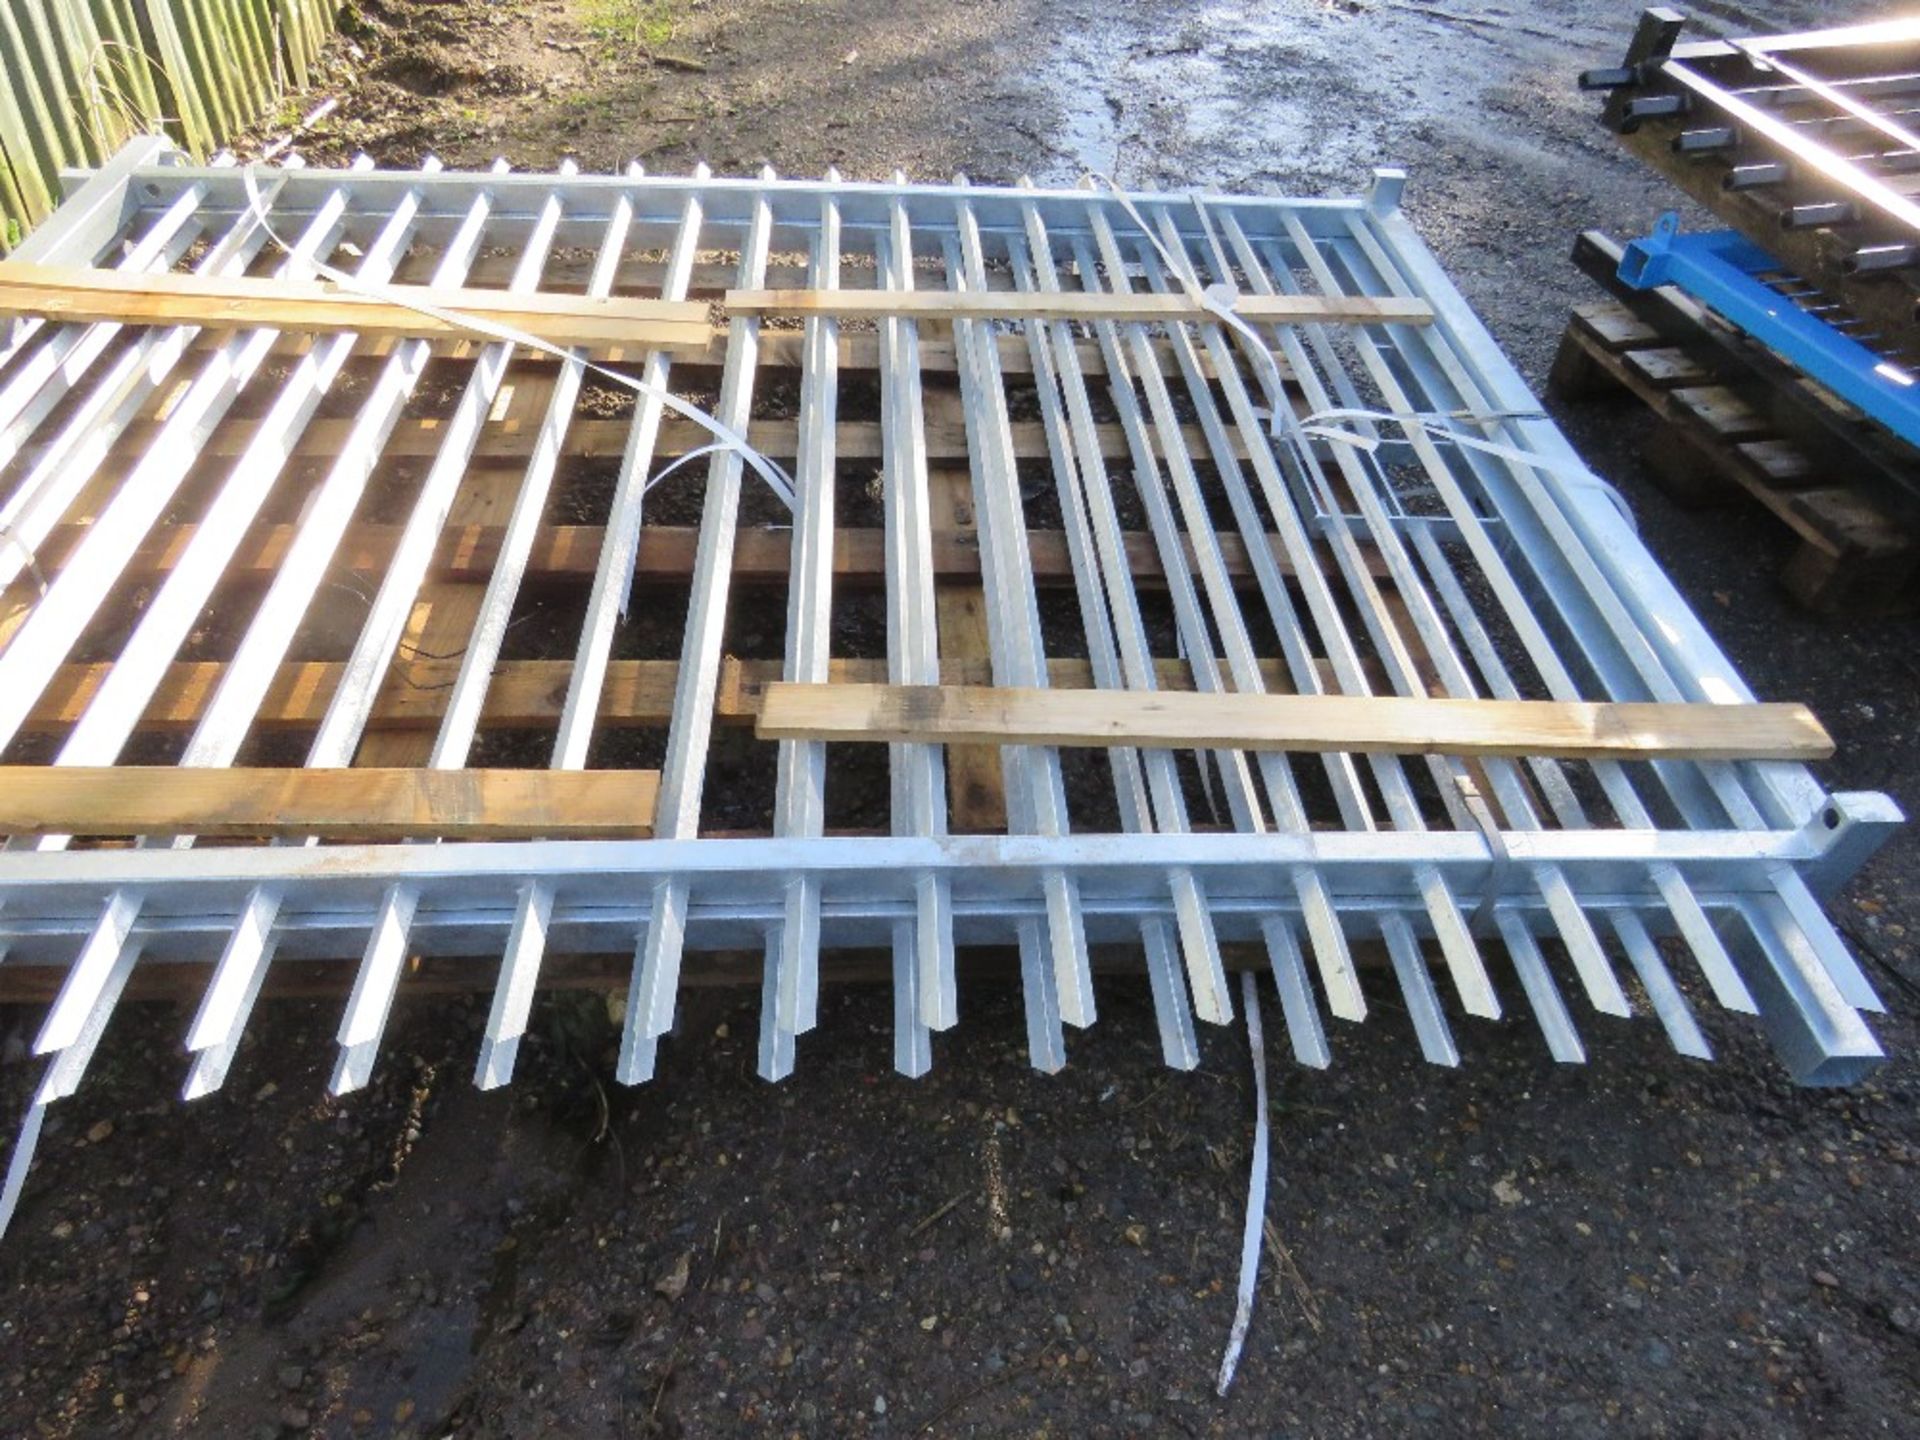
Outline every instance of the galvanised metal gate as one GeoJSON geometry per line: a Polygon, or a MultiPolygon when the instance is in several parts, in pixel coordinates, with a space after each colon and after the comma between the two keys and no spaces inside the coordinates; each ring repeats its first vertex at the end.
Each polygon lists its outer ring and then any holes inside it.
{"type": "Polygon", "coordinates": [[[1448,1009],[1489,1017],[1522,1003],[1558,1059],[1583,1058],[1573,1010],[1629,1013],[1628,975],[1680,1051],[1707,1054],[1697,1004],[1756,1012],[1796,1079],[1846,1083],[1881,1057],[1860,1013],[1879,1004],[1821,907],[1900,818],[1884,796],[1827,793],[1803,767],[1775,762],[1610,762],[1109,749],[1098,767],[1031,745],[1000,753],[1005,826],[958,834],[946,772],[982,759],[931,743],[887,746],[880,799],[835,811],[860,762],[812,741],[754,745],[733,728],[761,680],[990,678],[996,685],[1746,703],[1750,692],[1399,214],[1397,173],[1351,201],[754,179],[198,167],[148,142],[84,180],[23,259],[299,278],[324,259],[371,287],[387,281],[684,298],[785,280],[821,289],[1188,295],[1207,322],[730,318],[705,356],[632,355],[608,368],[511,344],[18,322],[0,354],[1,573],[14,603],[0,652],[0,741],[14,760],[221,766],[303,745],[306,765],[466,765],[501,722],[540,733],[515,763],[603,767],[613,730],[639,737],[611,763],[659,767],[652,839],[389,844],[16,843],[0,855],[0,938],[9,964],[67,967],[37,1047],[52,1058],[41,1100],[71,1093],[133,966],[216,961],[189,1036],[192,1096],[219,1085],[269,966],[359,956],[333,1086],[365,1082],[409,955],[457,955],[498,970],[479,1083],[507,1081],[546,952],[632,954],[620,1079],[649,1079],[686,970],[717,949],[764,950],[762,1073],[784,1076],[814,1018],[822,948],[881,947],[893,954],[898,1067],[919,1074],[957,1013],[956,948],[1017,946],[1034,1064],[1062,1065],[1067,1030],[1095,1019],[1092,947],[1120,942],[1145,959],[1169,1064],[1195,1064],[1194,1020],[1232,1017],[1222,945],[1260,947],[1303,1064],[1329,1062],[1324,1014],[1357,1022],[1389,986],[1355,966],[1356,944],[1382,947],[1427,1059],[1458,1063],[1448,1009]],[[1297,294],[1419,301],[1432,323],[1259,325],[1255,349],[1236,299],[1297,294]],[[791,508],[736,445],[661,479],[707,440],[690,407],[791,469],[791,508]],[[428,597],[459,637],[437,652],[410,625],[428,597]],[[375,744],[396,714],[433,730],[417,751],[375,744]],[[514,631],[534,610],[563,616],[529,653],[514,631]],[[944,612],[956,586],[974,606],[972,638],[944,612]]]}

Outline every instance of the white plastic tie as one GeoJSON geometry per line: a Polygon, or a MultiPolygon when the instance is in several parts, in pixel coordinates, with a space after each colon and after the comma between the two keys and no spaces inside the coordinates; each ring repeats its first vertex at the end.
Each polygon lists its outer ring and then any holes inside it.
{"type": "MultiPolygon", "coordinates": [[[[518,346],[579,366],[637,395],[649,395],[714,436],[718,444],[695,453],[710,454],[716,449],[735,452],[791,510],[795,503],[795,484],[785,470],[751,444],[747,437],[665,388],[587,359],[582,351],[560,347],[538,336],[467,313],[436,306],[386,286],[364,280],[317,260],[311,262],[313,271],[339,289],[424,315],[481,337],[518,346]]],[[[284,251],[292,251],[271,226],[257,188],[256,172],[260,167],[250,164],[241,171],[252,214],[270,239],[284,251]]],[[[673,468],[694,457],[683,455],[673,468]]]]}
{"type": "MultiPolygon", "coordinates": [[[[1224,280],[1202,287],[1192,275],[1190,264],[1172,254],[1127,195],[1112,178],[1100,172],[1089,172],[1089,177],[1105,185],[1163,263],[1167,271],[1190,300],[1241,338],[1250,355],[1266,372],[1276,397],[1284,393],[1282,377],[1272,352],[1247,320],[1237,313],[1238,291],[1224,280]]],[[[1190,190],[1185,197],[1194,207],[1211,241],[1214,235],[1201,195],[1190,190]]],[[[1283,406],[1277,406],[1269,420],[1270,432],[1276,439],[1282,436],[1287,419],[1283,406]]]]}
{"type": "MultiPolygon", "coordinates": [[[[1570,488],[1598,491],[1613,505],[1627,525],[1637,533],[1637,520],[1619,491],[1583,466],[1552,461],[1522,449],[1453,429],[1453,420],[1485,425],[1510,420],[1545,420],[1542,411],[1470,412],[1393,412],[1356,408],[1327,409],[1296,421],[1287,406],[1278,403],[1267,415],[1270,436],[1303,448],[1306,436],[1352,445],[1373,454],[1381,443],[1377,438],[1328,424],[1336,420],[1371,420],[1419,430],[1436,440],[1487,453],[1553,476],[1570,488]]],[[[1172,254],[1126,194],[1110,176],[1090,171],[1088,177],[1106,186],[1191,301],[1235,332],[1267,374],[1274,396],[1284,396],[1284,387],[1275,356],[1246,319],[1235,311],[1239,293],[1225,281],[1202,287],[1190,274],[1190,267],[1172,254]]],[[[1187,197],[1217,254],[1219,247],[1202,195],[1189,190],[1187,197]]]]}
{"type": "Polygon", "coordinates": [[[1255,1130],[1243,1230],[1235,1314],[1217,1381],[1217,1393],[1224,1398],[1232,1383],[1251,1322],[1265,1222],[1269,1165],[1269,1132],[1266,1058],[1257,987],[1253,971],[1242,972],[1242,1000],[1255,1083],[1255,1130]]]}
{"type": "Polygon", "coordinates": [[[1344,444],[1374,455],[1383,442],[1376,437],[1331,422],[1352,421],[1391,424],[1409,432],[1417,430],[1430,439],[1485,453],[1553,477],[1568,489],[1597,491],[1611,503],[1631,530],[1638,531],[1632,510],[1618,490],[1583,465],[1552,460],[1519,448],[1459,430],[1455,422],[1489,425],[1515,420],[1545,420],[1541,412],[1405,412],[1346,407],[1317,411],[1300,421],[1301,435],[1344,444]]]}

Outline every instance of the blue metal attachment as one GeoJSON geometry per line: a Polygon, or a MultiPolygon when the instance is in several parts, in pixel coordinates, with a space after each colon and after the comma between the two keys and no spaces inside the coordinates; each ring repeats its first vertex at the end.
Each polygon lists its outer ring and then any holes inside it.
{"type": "Polygon", "coordinates": [[[1903,439],[1920,445],[1920,375],[1888,360],[1766,285],[1758,276],[1783,270],[1783,265],[1735,230],[1680,234],[1677,214],[1663,215],[1650,236],[1627,244],[1617,273],[1625,283],[1639,290],[1673,285],[1710,308],[1903,439]]]}

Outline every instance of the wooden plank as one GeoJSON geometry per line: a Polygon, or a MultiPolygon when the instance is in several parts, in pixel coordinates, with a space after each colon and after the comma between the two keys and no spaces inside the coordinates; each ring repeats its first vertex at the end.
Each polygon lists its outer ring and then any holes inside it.
{"type": "MultiPolygon", "coordinates": [[[[799,368],[803,350],[803,331],[762,329],[760,366],[767,368],[799,368]]],[[[880,345],[878,333],[856,331],[843,333],[838,338],[839,369],[871,372],[879,368],[880,345]]],[[[1032,353],[1023,335],[1001,332],[994,338],[1003,375],[1024,377],[1032,374],[1032,353]]],[[[954,341],[926,334],[921,340],[921,367],[923,374],[952,374],[958,367],[954,341]]],[[[1097,376],[1106,374],[1104,354],[1096,340],[1080,340],[1074,346],[1083,372],[1097,376]]],[[[1160,338],[1153,345],[1163,367],[1171,370],[1175,364],[1171,342],[1160,338]]],[[[724,341],[718,339],[711,354],[696,358],[693,363],[720,365],[724,358],[724,341]]],[[[1212,363],[1204,354],[1199,358],[1203,374],[1214,379],[1212,363]]],[[[1274,357],[1284,378],[1292,375],[1284,357],[1274,357]]]]}
{"type": "MultiPolygon", "coordinates": [[[[987,292],[783,289],[779,290],[728,290],[723,303],[733,313],[800,315],[834,315],[844,318],[902,317],[928,321],[948,321],[958,318],[1027,320],[1032,319],[1132,322],[1218,322],[1212,311],[1185,294],[1116,294],[1077,292],[987,292]]],[[[1236,316],[1255,324],[1349,323],[1430,324],[1434,313],[1423,300],[1395,297],[1280,294],[1239,296],[1232,307],[1236,316]]]]}
{"type": "Polygon", "coordinates": [[[1678,407],[1722,441],[1740,441],[1767,437],[1773,434],[1772,426],[1737,392],[1725,386],[1711,384],[1703,386],[1682,386],[1669,391],[1678,407]]]}
{"type": "Polygon", "coordinates": [[[1617,391],[1619,384],[1607,367],[1599,363],[1589,352],[1589,347],[1600,348],[1592,336],[1571,322],[1562,335],[1548,375],[1547,385],[1549,393],[1563,400],[1582,400],[1598,398],[1617,391]]]}
{"type": "Polygon", "coordinates": [[[1766,439],[1739,443],[1733,447],[1738,454],[1772,485],[1784,490],[1807,487],[1816,483],[1822,478],[1820,471],[1797,444],[1787,439],[1766,439]]]}
{"type": "Polygon", "coordinates": [[[769,686],[756,731],[765,739],[1111,746],[1639,760],[1660,758],[1818,760],[1832,756],[1833,742],[1810,711],[1800,704],[1708,705],[1208,694],[984,688],[780,684],[769,686]]]}
{"type": "Polygon", "coordinates": [[[609,771],[245,768],[0,766],[0,834],[95,836],[170,835],[384,839],[430,838],[631,837],[649,835],[658,788],[657,771],[609,771]]]}
{"type": "Polygon", "coordinates": [[[512,295],[497,291],[406,286],[386,286],[387,299],[344,290],[329,283],[185,274],[136,275],[123,271],[9,262],[0,266],[0,313],[34,314],[65,321],[106,321],[137,325],[190,325],[208,328],[263,328],[310,333],[354,332],[365,335],[442,339],[471,337],[468,327],[409,306],[424,306],[537,336],[553,345],[638,354],[650,350],[703,351],[712,339],[706,304],[626,298],[597,299],[566,294],[512,295]]]}
{"type": "MultiPolygon", "coordinates": [[[[405,654],[453,659],[463,655],[472,635],[485,589],[483,584],[451,582],[429,578],[415,596],[403,642],[405,654]]],[[[464,476],[449,513],[449,523],[501,524],[510,516],[519,482],[507,474],[471,471],[464,476]]],[[[423,728],[405,731],[382,727],[364,736],[353,760],[357,767],[424,765],[432,754],[435,737],[423,728]]],[[[397,666],[390,666],[377,700],[401,701],[400,690],[412,688],[397,666]]],[[[537,398],[518,393],[507,397],[509,411],[543,403],[537,398]]],[[[446,693],[450,697],[458,668],[446,679],[446,693]]],[[[435,718],[445,715],[441,706],[435,718]]]]}
{"type": "MultiPolygon", "coordinates": [[[[551,728],[558,719],[567,681],[568,661],[508,661],[497,668],[483,710],[483,724],[493,728],[551,728]]],[[[457,660],[409,661],[393,665],[368,723],[374,731],[431,729],[444,716],[448,693],[460,668],[457,660]]],[[[341,661],[285,663],[278,668],[253,725],[259,731],[310,729],[318,724],[345,668],[341,661]]],[[[194,661],[170,664],[140,723],[147,732],[176,732],[192,728],[202,716],[227,667],[222,662],[194,661]]],[[[603,723],[663,723],[669,710],[674,677],[673,662],[627,662],[613,665],[601,714],[603,723]]],[[[38,701],[24,728],[33,733],[59,733],[78,721],[111,666],[101,663],[63,665],[38,701]]]]}
{"type": "MultiPolygon", "coordinates": [[[[992,746],[950,746],[946,755],[950,823],[960,832],[993,832],[1005,829],[1007,821],[1004,781],[998,750],[992,746]]],[[[983,587],[978,583],[937,585],[935,594],[937,638],[944,675],[947,658],[988,665],[991,651],[983,587]]],[[[940,529],[964,534],[977,545],[970,478],[964,470],[935,470],[929,477],[930,519],[940,529]]]]}
{"type": "Polygon", "coordinates": [[[1661,335],[1617,300],[1603,300],[1573,307],[1572,326],[1577,331],[1583,330],[1597,340],[1604,350],[1616,352],[1660,343],[1661,335]]]}
{"type": "Polygon", "coordinates": [[[1639,373],[1649,385],[1659,388],[1674,388],[1710,384],[1715,377],[1705,366],[1677,347],[1655,346],[1628,352],[1624,357],[1627,364],[1639,373]]]}
{"type": "Polygon", "coordinates": [[[1677,505],[1689,510],[1728,504],[1739,499],[1746,481],[1742,468],[1736,464],[1734,452],[1694,425],[1675,419],[1657,425],[1640,446],[1640,456],[1650,470],[1659,489],[1677,505]]]}
{"type": "MultiPolygon", "coordinates": [[[[623,453],[632,420],[579,418],[569,428],[561,453],[568,458],[617,459],[623,453]]],[[[474,452],[475,465],[524,465],[537,438],[538,426],[485,425],[474,452]]],[[[437,453],[444,436],[444,425],[434,417],[409,417],[398,423],[382,454],[389,458],[428,458],[437,453]]],[[[296,458],[332,460],[351,433],[351,419],[325,418],[310,421],[293,450],[296,458]]],[[[879,421],[843,421],[836,426],[836,454],[841,461],[870,461],[882,459],[879,421]]],[[[746,430],[750,444],[767,456],[792,461],[797,450],[797,419],[753,419],[746,430]]],[[[966,460],[968,452],[964,428],[957,414],[952,420],[929,414],[926,425],[928,456],[933,462],[966,460]]],[[[710,433],[692,421],[671,417],[663,422],[655,452],[659,459],[675,458],[713,441],[710,433]]],[[[234,458],[244,452],[260,426],[257,418],[229,418],[202,450],[203,457],[219,459],[234,458]]],[[[1038,421],[1013,420],[1010,427],[1016,458],[1042,459],[1050,456],[1042,423],[1038,421]]],[[[1095,429],[1104,457],[1123,460],[1129,453],[1123,429],[1117,422],[1102,422],[1095,429]]],[[[158,426],[154,420],[143,420],[131,425],[116,450],[122,456],[138,455],[158,426]]],[[[1208,454],[1205,436],[1197,425],[1181,426],[1181,441],[1196,455],[1208,454]]],[[[1245,437],[1236,429],[1228,432],[1235,455],[1246,457],[1245,437]]]]}
{"type": "MultiPolygon", "coordinates": [[[[794,329],[762,330],[760,369],[799,369],[802,357],[804,332],[794,329]]],[[[876,332],[852,331],[838,337],[840,370],[873,372],[879,367],[879,338],[876,332]]],[[[1025,377],[1032,374],[1032,352],[1023,336],[1009,332],[995,337],[1003,374],[1025,377]]],[[[922,373],[952,374],[958,370],[953,341],[929,336],[922,339],[922,373]]],[[[429,341],[438,362],[462,363],[471,361],[486,342],[470,337],[429,341]]],[[[372,368],[402,341],[393,337],[363,338],[347,367],[372,368]]],[[[676,369],[689,366],[722,367],[725,356],[725,331],[715,331],[705,352],[677,355],[676,369]]],[[[1083,370],[1090,375],[1105,375],[1104,355],[1096,341],[1081,340],[1075,346],[1083,370]]],[[[270,353],[276,356],[303,356],[314,343],[311,335],[288,333],[278,337],[270,353]]],[[[527,370],[560,363],[537,352],[523,352],[515,358],[515,370],[527,370]]],[[[189,349],[200,353],[225,343],[222,332],[205,332],[193,339],[189,349]]],[[[1153,343],[1163,368],[1170,370],[1176,365],[1170,340],[1160,339],[1153,343]]],[[[1208,357],[1198,357],[1202,373],[1213,379],[1214,370],[1208,357]]],[[[1284,356],[1274,356],[1282,377],[1292,377],[1284,356]]]]}
{"type": "MultiPolygon", "coordinates": [[[[528,581],[585,583],[594,575],[604,538],[603,527],[561,524],[542,528],[529,559],[528,581]]],[[[435,579],[485,581],[491,574],[505,531],[500,525],[454,524],[443,530],[432,565],[435,579]]],[[[683,587],[692,570],[698,531],[695,527],[649,526],[642,531],[634,584],[683,587]]],[[[788,531],[743,528],[734,555],[733,576],[740,583],[785,584],[792,550],[788,531]]],[[[835,579],[849,584],[878,585],[884,581],[884,530],[850,526],[834,533],[835,579]]],[[[294,525],[269,524],[251,530],[225,571],[230,580],[265,581],[277,572],[295,533],[294,525]]],[[[336,568],[365,573],[382,571],[399,539],[400,525],[364,522],[349,530],[336,554],[336,568]]],[[[173,571],[199,527],[187,524],[155,526],[132,557],[125,573],[130,576],[161,576],[173,571]]],[[[972,530],[942,529],[933,532],[933,563],[936,580],[974,579],[980,575],[979,546],[972,530]]],[[[1031,531],[1028,538],[1036,582],[1051,586],[1071,585],[1074,576],[1063,532],[1031,531]]],[[[1136,583],[1159,587],[1165,577],[1152,536],[1144,532],[1125,532],[1123,540],[1136,583]]],[[[56,527],[35,555],[43,573],[52,578],[90,527],[76,523],[56,527]]],[[[1246,548],[1238,535],[1222,535],[1218,539],[1228,574],[1237,582],[1251,584],[1254,576],[1246,548]]],[[[1267,537],[1283,576],[1295,573],[1278,536],[1267,537]]],[[[1376,577],[1386,574],[1383,560],[1368,546],[1367,563],[1376,577]]]]}
{"type": "Polygon", "coordinates": [[[1584,327],[1570,324],[1563,342],[1580,350],[1583,358],[1648,406],[1663,424],[1642,446],[1643,455],[1669,499],[1690,508],[1720,503],[1743,487],[1771,508],[1779,508],[1779,495],[1767,473],[1778,460],[1772,449],[1749,456],[1750,446],[1779,446],[1777,440],[1741,438],[1768,435],[1766,423],[1733,391],[1721,386],[1669,385],[1634,361],[1640,354],[1658,354],[1658,350],[1611,352],[1584,327]]]}
{"type": "MultiPolygon", "coordinates": [[[[561,660],[502,661],[495,669],[480,721],[483,729],[553,729],[560,715],[572,662],[561,660]]],[[[393,666],[368,722],[373,733],[410,732],[415,740],[441,720],[460,662],[412,660],[393,666]]],[[[611,662],[596,723],[605,729],[662,726],[668,722],[677,676],[677,660],[618,660],[611,662]]],[[[317,726],[345,668],[336,660],[285,663],[278,669],[254,725],[261,731],[305,730],[317,726]]],[[[149,733],[179,733],[197,723],[226,670],[222,662],[193,661],[170,665],[137,729],[149,733]]],[[[25,734],[58,734],[76,724],[111,668],[107,661],[61,666],[23,725],[25,734]]],[[[765,688],[781,679],[780,661],[726,659],[715,709],[719,722],[748,725],[757,718],[765,688]]],[[[884,683],[886,676],[883,660],[834,659],[830,673],[833,683],[884,683]]],[[[956,685],[991,684],[989,662],[948,657],[941,665],[943,682],[956,685]]],[[[1049,662],[1049,684],[1068,689],[1092,687],[1091,668],[1085,660],[1054,659],[1049,662]]],[[[1191,669],[1183,660],[1156,660],[1157,683],[1161,689],[1191,689],[1191,669]]],[[[1286,675],[1276,660],[1261,663],[1269,690],[1287,689],[1286,675]]],[[[1322,670],[1327,685],[1336,683],[1330,670],[1322,670]]]]}

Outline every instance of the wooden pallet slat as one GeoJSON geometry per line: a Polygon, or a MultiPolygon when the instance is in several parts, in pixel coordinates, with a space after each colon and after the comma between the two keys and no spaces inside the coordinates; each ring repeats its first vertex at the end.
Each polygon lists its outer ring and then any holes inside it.
{"type": "Polygon", "coordinates": [[[1642,455],[1667,496],[1685,507],[1718,504],[1744,493],[1775,515],[1801,542],[1782,570],[1782,580],[1798,601],[1815,612],[1882,611],[1906,606],[1920,576],[1920,540],[1879,501],[1826,466],[1795,439],[1781,433],[1759,399],[1754,378],[1729,376],[1709,362],[1707,349],[1675,344],[1616,300],[1574,307],[1548,382],[1563,400],[1626,393],[1644,404],[1660,420],[1660,428],[1642,447],[1642,455]]]}
{"type": "MultiPolygon", "coordinates": [[[[528,579],[551,583],[584,583],[592,578],[606,534],[602,526],[559,524],[543,527],[529,556],[528,579]]],[[[503,526],[455,523],[442,532],[431,569],[438,579],[483,581],[490,575],[504,537],[503,526]]],[[[634,584],[648,587],[682,585],[693,572],[697,531],[690,527],[659,525],[642,530],[634,584]]],[[[748,584],[784,584],[792,557],[787,534],[779,529],[742,529],[734,552],[733,577],[748,584]]],[[[848,527],[835,532],[834,569],[836,579],[862,586],[884,581],[884,532],[878,528],[848,527]]],[[[226,574],[239,582],[271,579],[296,533],[289,523],[271,523],[252,529],[230,562],[226,574]]],[[[381,570],[398,542],[400,526],[366,522],[347,531],[334,563],[343,571],[366,573],[381,570]]],[[[191,522],[156,527],[131,558],[126,574],[144,578],[165,576],[177,566],[199,527],[191,522]]],[[[932,558],[936,580],[957,580],[980,575],[979,542],[970,529],[942,528],[932,534],[932,558]]],[[[1056,587],[1072,584],[1071,558],[1062,532],[1033,531],[1029,549],[1037,582],[1056,587]]],[[[37,564],[46,578],[56,576],[90,527],[78,522],[56,527],[36,553],[37,564]]],[[[1137,585],[1163,585],[1164,571],[1150,534],[1126,531],[1122,541],[1137,585]]],[[[1219,541],[1227,575],[1238,583],[1252,583],[1255,572],[1243,539],[1227,535],[1219,541]]],[[[1295,568],[1278,535],[1267,537],[1281,575],[1291,575],[1295,568]]],[[[30,576],[21,582],[21,603],[29,603],[36,584],[30,576]]],[[[1377,555],[1366,562],[1377,575],[1385,572],[1377,555]]]]}

